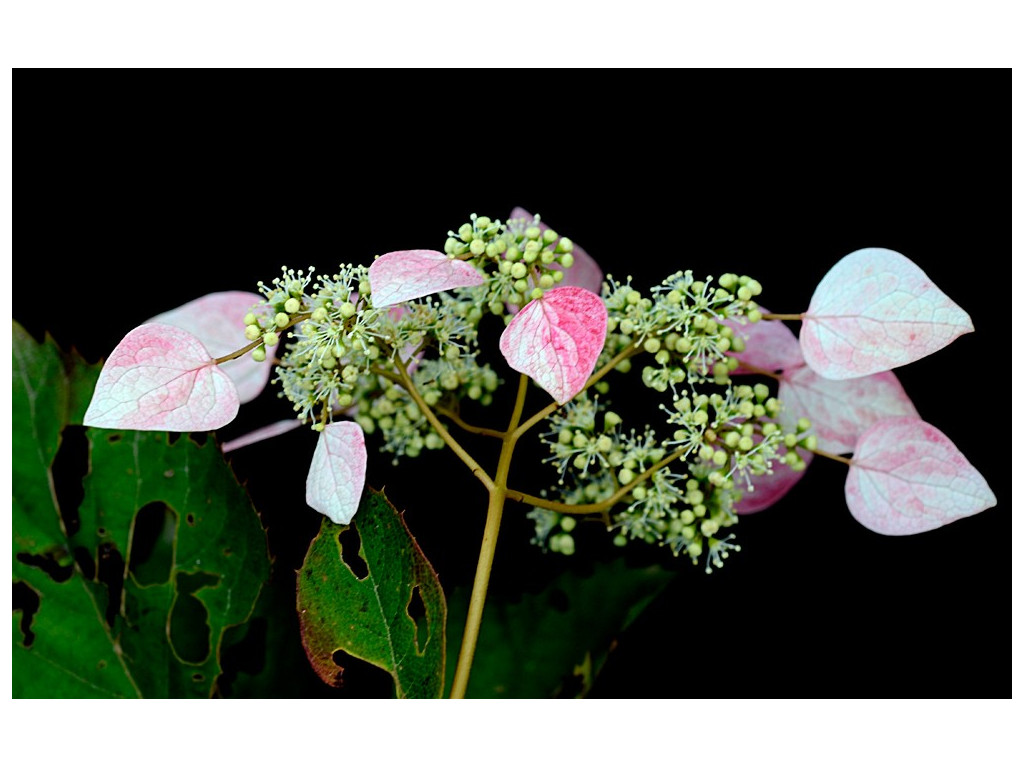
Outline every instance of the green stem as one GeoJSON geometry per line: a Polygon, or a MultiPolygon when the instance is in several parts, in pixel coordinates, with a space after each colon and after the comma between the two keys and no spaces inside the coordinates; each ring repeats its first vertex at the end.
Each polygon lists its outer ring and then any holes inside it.
{"type": "MultiPolygon", "coordinates": [[[[641,348],[630,345],[621,351],[599,370],[592,374],[581,391],[585,390],[599,381],[619,364],[630,357],[640,353],[641,348]]],[[[516,428],[512,438],[516,440],[533,426],[562,406],[556,402],[552,402],[533,415],[516,428]]]]}
{"type": "MultiPolygon", "coordinates": [[[[854,462],[850,459],[825,451],[818,449],[809,449],[803,448],[806,450],[810,450],[811,453],[836,461],[846,464],[849,466],[854,466],[854,462]]],[[[804,446],[798,446],[802,448],[804,446]]]]}
{"type": "MultiPolygon", "coordinates": [[[[219,365],[239,357],[265,343],[261,337],[240,349],[226,355],[213,359],[213,364],[219,365]]],[[[311,313],[303,313],[294,316],[287,325],[282,328],[276,328],[274,332],[280,333],[309,318],[311,313]]]]}
{"type": "Polygon", "coordinates": [[[466,422],[455,412],[449,409],[442,407],[436,407],[435,409],[438,414],[450,420],[465,431],[476,434],[493,437],[500,439],[504,439],[506,433],[501,431],[479,426],[473,425],[466,422]]]}
{"type": "Polygon", "coordinates": [[[395,363],[402,385],[408,392],[436,432],[490,492],[494,489],[495,483],[479,464],[451,435],[419,393],[407,371],[406,365],[396,356],[395,363]]]}
{"type": "Polygon", "coordinates": [[[683,456],[687,453],[686,449],[679,449],[655,464],[616,491],[613,495],[602,501],[588,504],[565,504],[511,489],[506,490],[506,495],[511,500],[559,512],[565,514],[579,515],[594,514],[604,514],[636,487],[648,479],[657,471],[683,456]]]}
{"type": "Polygon", "coordinates": [[[488,510],[482,542],[451,692],[451,698],[464,698],[467,688],[480,629],[492,565],[506,496],[508,475],[516,440],[515,431],[521,417],[528,387],[528,378],[521,374],[517,396],[509,426],[502,439],[502,446],[493,485],[489,490],[488,510]]]}
{"type": "Polygon", "coordinates": [[[799,321],[804,319],[804,315],[801,313],[792,314],[794,313],[785,314],[787,313],[762,313],[762,319],[773,320],[788,320],[799,321]]]}

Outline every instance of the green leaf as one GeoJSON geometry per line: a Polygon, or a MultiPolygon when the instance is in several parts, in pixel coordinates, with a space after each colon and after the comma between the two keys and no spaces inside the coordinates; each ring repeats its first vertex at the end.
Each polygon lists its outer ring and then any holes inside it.
{"type": "Polygon", "coordinates": [[[74,355],[64,356],[49,337],[40,345],[15,323],[13,386],[13,571],[16,601],[13,617],[13,696],[20,697],[210,696],[220,672],[219,649],[226,628],[246,621],[270,570],[266,539],[257,514],[213,439],[200,446],[186,436],[175,440],[165,433],[86,430],[89,473],[83,481],[84,497],[77,510],[59,508],[52,470],[66,426],[80,420],[99,371],[74,355]]]}
{"type": "MultiPolygon", "coordinates": [[[[619,559],[608,563],[595,563],[592,574],[563,573],[537,594],[526,593],[518,602],[488,596],[466,696],[476,698],[537,698],[585,695],[599,672],[618,634],[629,625],[671,580],[673,573],[658,566],[631,568],[619,559]]],[[[452,638],[460,638],[465,621],[469,594],[467,589],[455,590],[450,600],[449,631],[452,638]]],[[[458,644],[453,642],[449,651],[449,688],[458,651],[458,644]]]]}
{"type": "Polygon", "coordinates": [[[326,518],[308,551],[299,576],[298,607],[304,646],[313,668],[324,681],[332,685],[343,685],[343,667],[334,660],[338,650],[381,668],[391,675],[400,698],[435,698],[441,696],[444,679],[446,602],[438,578],[404,523],[404,519],[381,492],[367,490],[351,526],[336,525],[326,518]]]}

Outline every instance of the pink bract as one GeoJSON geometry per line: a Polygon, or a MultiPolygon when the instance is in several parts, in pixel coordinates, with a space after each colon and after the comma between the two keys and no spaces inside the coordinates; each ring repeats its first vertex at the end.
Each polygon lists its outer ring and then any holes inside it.
{"type": "Polygon", "coordinates": [[[531,377],[560,404],[566,403],[583,389],[603,348],[607,329],[607,311],[601,298],[585,289],[573,285],[550,289],[542,298],[532,301],[513,317],[500,338],[500,349],[510,367],[531,377]]]}
{"type": "Polygon", "coordinates": [[[995,506],[996,499],[986,481],[945,434],[920,419],[904,417],[879,421],[867,430],[857,443],[845,487],[847,503],[853,517],[870,530],[887,535],[907,535],[928,531],[995,506]]]}
{"type": "Polygon", "coordinates": [[[805,365],[783,372],[779,390],[779,399],[785,405],[779,420],[784,429],[794,430],[799,416],[808,416],[820,449],[837,454],[852,453],[859,436],[875,423],[886,418],[905,416],[918,417],[916,409],[893,372],[887,371],[856,379],[832,380],[823,378],[805,365]]]}
{"type": "Polygon", "coordinates": [[[309,506],[328,517],[336,524],[349,524],[357,511],[364,486],[367,457],[364,434],[361,428],[353,422],[346,421],[327,425],[320,434],[308,474],[306,485],[306,501],[309,506]]]}
{"type": "Polygon", "coordinates": [[[843,379],[864,376],[902,366],[935,352],[965,333],[974,331],[968,314],[936,287],[922,270],[902,254],[883,248],[866,248],[851,253],[836,263],[819,284],[804,315],[800,341],[807,364],[824,378],[843,379]]]}
{"type": "MultiPolygon", "coordinates": [[[[748,514],[758,512],[771,507],[784,497],[799,481],[807,470],[797,471],[781,462],[781,457],[786,453],[786,449],[780,446],[776,459],[773,463],[772,473],[750,478],[755,490],[747,491],[741,478],[736,478],[737,487],[744,493],[734,506],[734,511],[740,514],[748,514]]],[[[809,467],[814,455],[804,449],[796,448],[798,454],[809,467]]]]}
{"type": "MultiPolygon", "coordinates": [[[[575,244],[572,251],[573,259],[573,266],[562,270],[564,277],[559,286],[574,286],[581,287],[600,295],[602,290],[603,272],[595,260],[581,247],[575,244]]],[[[509,216],[509,220],[527,220],[531,226],[534,221],[534,215],[521,207],[515,207],[509,216]]],[[[537,226],[544,232],[551,228],[542,221],[537,226]]]]}
{"type": "Polygon", "coordinates": [[[145,324],[128,333],[107,359],[101,371],[83,422],[86,426],[119,429],[183,431],[205,431],[219,428],[233,420],[239,408],[239,398],[231,378],[214,364],[211,355],[195,336],[177,327],[160,324],[145,324]]]}
{"type": "MultiPolygon", "coordinates": [[[[731,327],[736,335],[742,336],[746,348],[740,353],[728,352],[740,362],[740,367],[734,371],[732,375],[747,374],[753,372],[748,368],[743,367],[745,363],[756,368],[773,372],[805,365],[803,354],[797,337],[784,322],[775,320],[760,320],[756,322],[742,322],[734,317],[724,322],[731,327]]],[[[762,314],[769,311],[761,307],[762,314]]]]}
{"type": "MultiPolygon", "coordinates": [[[[175,326],[189,332],[200,340],[213,357],[221,357],[246,346],[248,342],[244,335],[243,319],[248,312],[270,314],[269,307],[255,307],[263,298],[258,294],[239,291],[227,291],[211,293],[150,319],[147,323],[158,323],[175,326]]],[[[255,399],[265,387],[269,378],[272,366],[269,362],[258,363],[249,355],[244,355],[239,358],[220,364],[221,368],[235,383],[240,403],[246,403],[255,399]]],[[[267,358],[272,360],[276,347],[267,349],[267,358]]]]}
{"type": "Polygon", "coordinates": [[[427,250],[409,250],[386,253],[378,257],[369,268],[369,279],[371,286],[371,297],[374,307],[381,308],[453,288],[477,286],[484,282],[483,276],[469,263],[451,258],[442,252],[427,250]]]}

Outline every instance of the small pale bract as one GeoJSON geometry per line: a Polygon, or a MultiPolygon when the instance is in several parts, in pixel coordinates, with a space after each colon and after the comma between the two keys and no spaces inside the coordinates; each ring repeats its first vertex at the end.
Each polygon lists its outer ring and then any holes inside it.
{"type": "Polygon", "coordinates": [[[863,434],[857,443],[845,487],[847,504],[854,518],[870,530],[887,535],[907,535],[928,531],[962,518],[976,514],[995,505],[996,499],[985,479],[944,433],[922,420],[910,417],[879,420],[863,434]]]}
{"type": "Polygon", "coordinates": [[[974,330],[967,313],[938,288],[918,266],[901,254],[885,248],[865,248],[849,254],[834,265],[820,282],[803,317],[800,342],[806,361],[817,374],[830,379],[843,379],[864,376],[905,365],[939,350],[961,335],[974,330]]]}
{"type": "Polygon", "coordinates": [[[337,524],[349,524],[358,509],[364,485],[367,459],[364,433],[357,423],[344,421],[327,425],[320,434],[306,481],[306,502],[313,509],[325,515],[337,524]]]}
{"type": "Polygon", "coordinates": [[[408,250],[387,253],[378,257],[369,268],[369,280],[371,287],[371,297],[374,307],[381,308],[453,288],[477,286],[484,282],[484,277],[469,263],[452,258],[441,252],[429,250],[408,250]]]}
{"type": "Polygon", "coordinates": [[[918,417],[916,409],[894,373],[887,371],[853,379],[833,380],[823,378],[807,366],[800,366],[783,372],[778,397],[784,405],[779,422],[787,430],[795,429],[799,415],[811,418],[811,432],[817,436],[818,448],[836,454],[852,453],[858,439],[871,425],[885,418],[905,416],[918,417]]]}
{"type": "Polygon", "coordinates": [[[601,298],[586,289],[575,286],[552,288],[540,298],[530,302],[514,317],[501,335],[500,349],[510,367],[531,377],[560,404],[566,403],[583,389],[603,348],[607,329],[607,311],[601,298]]]}
{"type": "Polygon", "coordinates": [[[239,400],[233,381],[214,362],[209,352],[195,336],[177,327],[161,324],[145,324],[129,332],[113,351],[104,364],[83,421],[85,426],[118,429],[169,431],[203,431],[217,429],[233,420],[239,408],[239,400]]]}
{"type": "Polygon", "coordinates": [[[275,422],[247,433],[237,438],[223,443],[221,447],[223,452],[227,453],[289,432],[303,425],[298,418],[293,418],[275,422]]]}
{"type": "MultiPolygon", "coordinates": [[[[572,266],[562,269],[564,277],[560,285],[565,286],[576,286],[584,288],[597,294],[601,293],[604,276],[601,268],[593,258],[581,247],[574,243],[572,252],[573,260],[572,266]]],[[[522,207],[515,207],[509,217],[510,221],[525,221],[531,224],[534,220],[535,216],[522,207]]],[[[551,228],[542,221],[537,225],[543,233],[551,228]]]]}
{"type": "MultiPolygon", "coordinates": [[[[189,332],[200,340],[213,357],[225,356],[249,344],[245,336],[243,319],[248,312],[272,314],[269,308],[256,306],[263,298],[258,294],[240,291],[225,291],[208,294],[150,319],[146,323],[158,323],[175,326],[189,332]]],[[[268,381],[273,366],[268,362],[259,363],[246,354],[234,360],[224,362],[219,366],[235,383],[240,403],[251,402],[261,393],[268,381]]],[[[267,347],[267,360],[273,359],[276,346],[272,349],[267,347]]]]}

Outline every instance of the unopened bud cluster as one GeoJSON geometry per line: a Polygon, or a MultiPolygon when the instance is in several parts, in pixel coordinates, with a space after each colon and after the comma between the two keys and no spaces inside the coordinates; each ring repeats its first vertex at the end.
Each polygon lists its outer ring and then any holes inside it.
{"type": "Polygon", "coordinates": [[[509,219],[504,223],[472,214],[470,222],[464,224],[456,231],[450,231],[443,250],[452,258],[468,259],[487,276],[485,305],[490,312],[509,319],[505,304],[520,307],[542,295],[545,291],[562,282],[565,270],[574,265],[573,242],[541,224],[539,215],[529,219],[509,219]]]}

